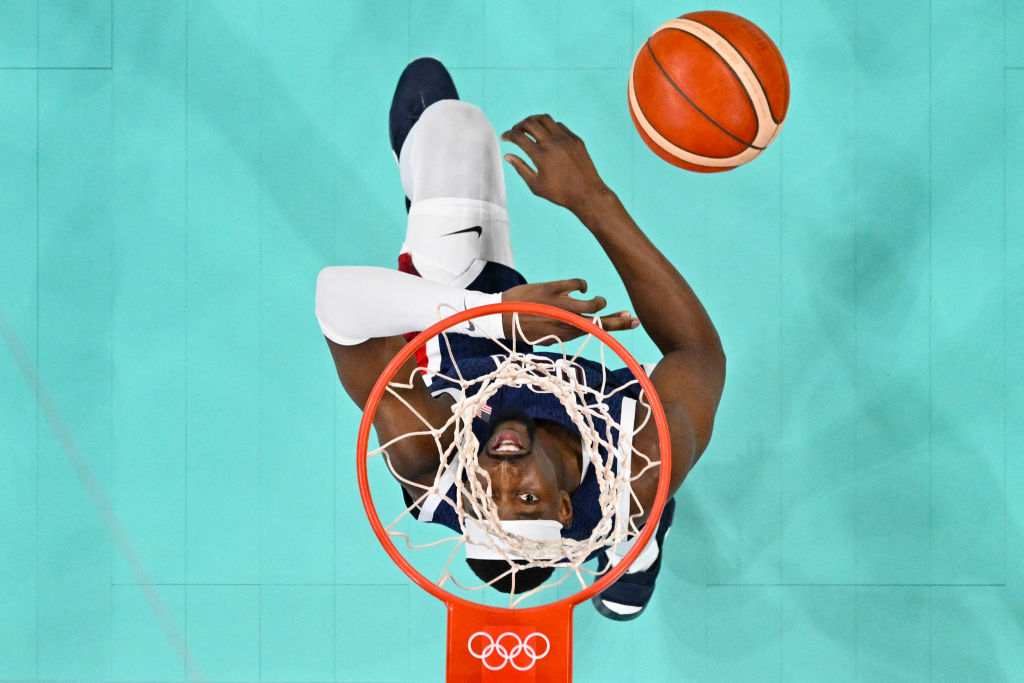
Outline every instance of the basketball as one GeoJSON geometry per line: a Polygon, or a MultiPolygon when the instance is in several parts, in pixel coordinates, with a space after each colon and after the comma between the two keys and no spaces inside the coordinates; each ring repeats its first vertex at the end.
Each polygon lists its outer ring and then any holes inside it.
{"type": "Polygon", "coordinates": [[[772,41],[758,26],[738,15],[720,11],[701,11],[684,15],[660,26],[640,48],[633,62],[628,89],[628,98],[632,120],[644,142],[661,158],[681,168],[704,173],[731,170],[756,158],[778,135],[787,111],[789,96],[788,73],[780,51],[772,41]]]}

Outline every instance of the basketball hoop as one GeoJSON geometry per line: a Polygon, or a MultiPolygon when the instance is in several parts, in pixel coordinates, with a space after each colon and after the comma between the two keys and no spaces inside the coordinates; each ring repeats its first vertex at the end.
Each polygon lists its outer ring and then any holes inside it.
{"type": "MultiPolygon", "coordinates": [[[[574,606],[599,594],[627,570],[654,533],[668,494],[671,456],[668,426],[661,403],[645,371],[626,349],[606,331],[593,322],[558,308],[534,303],[512,302],[493,304],[459,312],[436,323],[412,339],[385,368],[369,396],[359,428],[357,446],[357,465],[360,494],[375,535],[392,560],[419,586],[443,602],[448,610],[447,681],[572,681],[572,613],[574,606]],[[475,603],[442,587],[449,575],[435,582],[423,575],[395,545],[394,536],[405,537],[408,549],[427,547],[410,545],[407,535],[394,529],[395,523],[384,527],[370,491],[367,458],[384,451],[386,446],[367,454],[373,417],[392,380],[407,361],[430,340],[461,323],[484,315],[513,313],[514,327],[521,333],[518,314],[546,316],[571,325],[588,334],[582,345],[595,337],[604,348],[610,349],[632,372],[659,433],[660,469],[656,497],[642,529],[624,532],[636,540],[623,558],[587,586],[583,577],[597,573],[582,569],[583,558],[565,575],[580,578],[580,591],[556,601],[532,607],[497,607],[475,603]]],[[[558,341],[570,367],[577,355],[567,355],[564,342],[558,341]]],[[[440,467],[446,466],[444,459],[452,456],[439,449],[440,467]]],[[[514,356],[516,341],[511,340],[509,352],[514,356]]],[[[629,483],[628,464],[624,475],[629,483]]]]}

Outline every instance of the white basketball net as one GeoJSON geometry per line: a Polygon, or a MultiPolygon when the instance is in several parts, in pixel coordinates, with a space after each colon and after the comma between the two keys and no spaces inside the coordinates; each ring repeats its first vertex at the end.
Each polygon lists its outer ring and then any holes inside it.
{"type": "MultiPolygon", "coordinates": [[[[625,385],[606,390],[605,344],[599,340],[602,380],[599,387],[590,387],[579,380],[585,376],[577,361],[594,336],[588,334],[572,355],[557,336],[528,341],[522,331],[518,314],[513,314],[517,337],[529,344],[554,344],[561,354],[557,359],[517,351],[518,342],[491,338],[504,348],[504,357],[496,357],[494,370],[474,379],[464,377],[456,364],[456,376],[439,375],[463,388],[452,407],[452,416],[442,425],[432,425],[402,398],[401,389],[410,387],[424,371],[418,367],[403,383],[393,379],[386,390],[404,403],[424,425],[424,430],[405,434],[367,453],[367,458],[382,454],[392,474],[410,489],[423,492],[385,528],[389,536],[401,538],[411,551],[451,543],[453,548],[436,583],[441,587],[450,581],[463,590],[477,591],[510,576],[514,587],[517,572],[536,567],[555,567],[555,575],[545,583],[529,591],[509,594],[509,608],[536,593],[561,585],[572,575],[584,589],[599,573],[582,565],[596,550],[626,543],[640,534],[636,522],[645,512],[632,490],[632,482],[658,465],[658,461],[634,449],[631,437],[653,418],[650,407],[641,391],[632,428],[624,430],[609,410],[607,399],[638,384],[635,378],[625,385]],[[583,457],[597,475],[601,519],[587,539],[580,541],[566,538],[556,541],[537,541],[504,531],[491,492],[490,477],[478,462],[479,442],[472,430],[473,419],[485,411],[488,400],[505,385],[555,395],[580,433],[583,457]],[[489,534],[494,549],[508,562],[508,570],[489,582],[473,585],[458,581],[449,570],[469,537],[467,533],[420,545],[413,543],[407,534],[395,527],[427,502],[430,495],[440,495],[456,510],[463,530],[469,516],[489,534]],[[404,438],[431,435],[438,449],[438,464],[433,487],[421,486],[398,475],[388,460],[387,449],[404,438]],[[446,448],[440,436],[453,428],[455,437],[446,448]],[[455,485],[455,497],[449,496],[450,483],[455,485]],[[614,444],[608,440],[621,434],[614,444]],[[599,425],[606,425],[603,437],[599,425]]],[[[449,345],[447,330],[441,333],[442,343],[449,345]]]]}

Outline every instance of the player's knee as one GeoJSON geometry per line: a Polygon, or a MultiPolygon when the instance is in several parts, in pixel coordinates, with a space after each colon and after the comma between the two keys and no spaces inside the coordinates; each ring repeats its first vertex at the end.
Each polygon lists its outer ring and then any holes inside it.
{"type": "Polygon", "coordinates": [[[457,133],[452,142],[474,148],[494,140],[496,133],[484,113],[478,106],[459,100],[440,100],[426,109],[420,119],[420,126],[425,129],[438,128],[457,133]]]}
{"type": "Polygon", "coordinates": [[[481,109],[477,106],[471,103],[459,100],[440,100],[427,108],[420,117],[421,126],[427,127],[443,122],[445,126],[450,126],[454,123],[459,124],[460,131],[465,127],[473,128],[490,125],[481,109]]]}

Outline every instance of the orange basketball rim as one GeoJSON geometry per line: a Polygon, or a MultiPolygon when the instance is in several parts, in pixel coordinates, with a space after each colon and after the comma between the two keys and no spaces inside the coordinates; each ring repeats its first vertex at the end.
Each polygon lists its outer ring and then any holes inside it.
{"type": "Polygon", "coordinates": [[[357,444],[357,465],[360,494],[374,533],[392,560],[419,586],[446,604],[448,615],[446,672],[448,682],[495,681],[572,681],[572,611],[575,606],[601,592],[623,574],[640,553],[654,532],[667,498],[671,464],[671,453],[668,426],[662,405],[652,384],[640,365],[625,348],[606,331],[588,320],[558,308],[534,303],[509,302],[486,305],[460,312],[442,320],[417,335],[388,364],[370,394],[359,428],[357,444]],[[660,471],[656,499],[637,542],[621,561],[592,584],[574,594],[549,604],[526,608],[503,608],[477,604],[450,593],[422,575],[398,550],[382,524],[369,489],[367,466],[367,453],[373,417],[390,381],[404,364],[430,339],[453,326],[471,319],[495,313],[516,313],[542,315],[567,323],[597,338],[617,355],[633,373],[645,393],[659,433],[660,471]]]}

